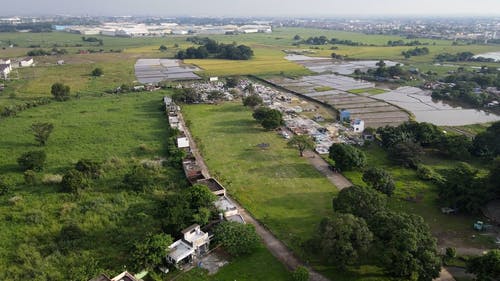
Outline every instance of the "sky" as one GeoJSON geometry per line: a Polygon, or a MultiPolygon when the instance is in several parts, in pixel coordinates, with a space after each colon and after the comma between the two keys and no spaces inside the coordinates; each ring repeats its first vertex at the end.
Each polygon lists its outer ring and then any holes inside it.
{"type": "Polygon", "coordinates": [[[313,16],[365,16],[372,15],[376,16],[391,15],[427,15],[431,16],[442,15],[491,15],[500,16],[500,0],[363,0],[228,0],[77,0],[0,0],[0,15],[52,15],[56,14],[67,15],[106,15],[115,16],[138,15],[165,16],[313,16]]]}

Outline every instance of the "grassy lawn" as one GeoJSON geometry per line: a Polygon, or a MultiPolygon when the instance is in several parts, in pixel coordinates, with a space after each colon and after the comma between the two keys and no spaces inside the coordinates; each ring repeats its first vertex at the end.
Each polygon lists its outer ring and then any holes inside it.
{"type": "Polygon", "coordinates": [[[252,119],[250,110],[237,103],[226,103],[221,105],[200,105],[184,106],[183,111],[190,125],[191,130],[202,150],[208,165],[214,175],[219,176],[227,186],[230,193],[258,219],[271,229],[278,237],[295,250],[299,251],[300,243],[310,238],[321,218],[331,212],[331,198],[337,193],[337,189],[323,176],[310,165],[306,159],[298,157],[298,151],[288,148],[284,139],[274,132],[266,132],[252,119]],[[261,143],[267,143],[271,146],[267,149],[261,149],[255,146],[261,143]]]}
{"type": "Polygon", "coordinates": [[[290,274],[288,270],[270,254],[268,250],[262,245],[257,251],[249,256],[242,257],[232,261],[218,272],[214,275],[207,275],[205,271],[201,269],[194,269],[180,276],[176,281],[232,281],[236,280],[241,281],[254,281],[267,280],[286,281],[290,280],[290,274]]]}

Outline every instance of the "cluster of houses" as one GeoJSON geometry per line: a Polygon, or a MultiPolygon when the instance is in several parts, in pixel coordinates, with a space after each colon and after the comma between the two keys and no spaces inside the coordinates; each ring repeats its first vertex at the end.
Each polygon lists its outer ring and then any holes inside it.
{"type": "MultiPolygon", "coordinates": [[[[344,143],[359,144],[366,140],[370,140],[374,136],[365,132],[365,121],[358,119],[351,120],[351,113],[347,110],[341,110],[339,113],[339,122],[331,123],[325,123],[324,117],[316,113],[312,119],[301,113],[315,113],[318,108],[313,104],[305,100],[301,100],[295,96],[258,83],[252,83],[248,80],[241,80],[238,87],[242,89],[247,89],[251,83],[254,93],[261,97],[265,106],[278,110],[283,113],[286,129],[297,135],[309,135],[316,143],[316,152],[320,154],[327,154],[330,146],[334,143],[344,143]]],[[[286,130],[279,133],[285,138],[290,138],[290,135],[286,130]]]]}
{"type": "Polygon", "coordinates": [[[29,67],[34,65],[34,61],[32,57],[28,57],[16,60],[6,59],[0,59],[0,78],[3,79],[8,79],[9,75],[13,69],[23,67],[29,67]]]}
{"type": "MultiPolygon", "coordinates": [[[[198,160],[191,150],[191,140],[183,123],[180,108],[170,97],[164,97],[163,101],[171,128],[175,128],[179,130],[180,134],[177,138],[177,147],[185,151],[187,156],[183,159],[182,164],[186,177],[191,184],[201,184],[207,186],[212,193],[218,197],[214,204],[219,211],[220,220],[234,221],[241,223],[245,223],[244,219],[239,212],[237,207],[226,194],[226,190],[222,184],[214,178],[205,173],[199,164],[198,160]]],[[[187,228],[182,231],[183,237],[169,246],[169,252],[166,258],[169,263],[179,268],[191,264],[196,260],[208,252],[210,241],[212,237],[201,229],[200,225],[195,224],[187,228]]]]}

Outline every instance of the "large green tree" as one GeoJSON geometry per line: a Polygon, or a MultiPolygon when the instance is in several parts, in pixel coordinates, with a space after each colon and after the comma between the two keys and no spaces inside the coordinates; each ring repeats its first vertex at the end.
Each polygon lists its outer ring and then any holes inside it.
{"type": "Polygon", "coordinates": [[[376,190],[390,196],[392,195],[395,189],[395,185],[394,181],[392,177],[388,172],[381,168],[374,167],[370,167],[364,171],[362,178],[364,182],[371,186],[376,190]]]}
{"type": "Polygon", "coordinates": [[[475,275],[475,280],[480,281],[491,281],[500,280],[500,250],[491,250],[485,255],[472,258],[468,259],[466,266],[467,266],[467,271],[475,275]]]}
{"type": "Polygon", "coordinates": [[[343,170],[351,170],[357,168],[362,168],[366,163],[366,157],[364,153],[360,150],[351,145],[345,144],[339,143],[341,144],[334,144],[330,147],[329,152],[329,157],[335,162],[335,166],[343,170]]]}
{"type": "Polygon", "coordinates": [[[436,244],[436,240],[432,235],[428,226],[420,216],[402,213],[384,212],[380,212],[369,221],[370,230],[374,233],[376,244],[375,250],[380,264],[390,276],[421,281],[431,281],[438,276],[441,268],[441,259],[439,256],[436,244]]]}
{"type": "Polygon", "coordinates": [[[308,135],[294,135],[287,144],[298,149],[300,157],[303,157],[303,152],[308,149],[313,150],[314,149],[316,144],[315,143],[308,135]]]}
{"type": "Polygon", "coordinates": [[[387,197],[384,195],[371,188],[356,186],[351,186],[340,191],[337,197],[333,199],[333,209],[338,212],[345,213],[351,213],[368,221],[378,213],[386,210],[387,201],[387,197]]]}
{"type": "Polygon", "coordinates": [[[315,240],[317,244],[318,249],[323,257],[330,263],[335,266],[342,268],[350,264],[357,262],[359,257],[365,254],[368,250],[373,239],[373,236],[364,219],[355,216],[351,214],[347,214],[337,213],[330,217],[324,218],[321,222],[317,231],[315,240]]]}
{"type": "Polygon", "coordinates": [[[62,191],[65,192],[72,193],[78,195],[81,191],[90,187],[90,182],[86,175],[79,171],[75,169],[69,169],[63,176],[61,183],[62,191]]]}
{"type": "Polygon", "coordinates": [[[143,165],[135,165],[124,177],[123,182],[126,186],[133,190],[138,191],[144,191],[149,188],[153,186],[155,182],[155,175],[154,171],[144,167],[143,165]]]}
{"type": "Polygon", "coordinates": [[[59,83],[54,83],[51,88],[51,93],[57,101],[65,101],[69,99],[70,97],[70,87],[68,86],[58,82],[59,83]]]}
{"type": "Polygon", "coordinates": [[[240,256],[250,254],[255,251],[259,244],[259,238],[257,234],[253,225],[249,224],[243,224],[235,222],[223,222],[217,226],[214,232],[214,235],[216,243],[220,243],[228,253],[234,256],[240,256]]]}
{"type": "Polygon", "coordinates": [[[490,126],[485,132],[480,133],[474,138],[473,143],[473,152],[475,155],[487,158],[493,158],[500,155],[500,121],[497,121],[490,126]]]}
{"type": "Polygon", "coordinates": [[[252,94],[247,97],[243,98],[243,100],[242,101],[244,106],[253,107],[255,107],[263,104],[263,101],[261,97],[255,94],[252,94]]]}
{"type": "Polygon", "coordinates": [[[153,270],[156,266],[160,265],[165,258],[168,252],[168,248],[173,242],[172,236],[163,233],[159,234],[152,234],[150,233],[145,236],[144,240],[134,243],[134,248],[132,252],[133,262],[135,263],[138,270],[144,269],[149,270],[153,270]]]}
{"type": "Polygon", "coordinates": [[[51,123],[34,123],[30,126],[34,134],[35,139],[38,143],[40,146],[44,146],[46,143],[48,139],[54,128],[53,124],[51,123]]]}

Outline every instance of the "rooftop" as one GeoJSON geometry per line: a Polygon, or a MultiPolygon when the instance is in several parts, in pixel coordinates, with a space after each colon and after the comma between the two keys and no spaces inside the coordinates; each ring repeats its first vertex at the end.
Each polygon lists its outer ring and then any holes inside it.
{"type": "Polygon", "coordinates": [[[201,184],[205,185],[213,192],[220,191],[224,190],[224,188],[218,181],[213,178],[208,178],[210,179],[199,180],[198,183],[201,184]]]}
{"type": "Polygon", "coordinates": [[[169,246],[170,250],[168,257],[169,257],[176,262],[178,262],[191,255],[194,253],[194,249],[192,247],[182,240],[178,240],[171,245],[169,246]]]}
{"type": "Polygon", "coordinates": [[[230,200],[230,199],[225,196],[221,196],[214,203],[217,208],[217,209],[225,211],[236,210],[237,208],[230,200]]]}

